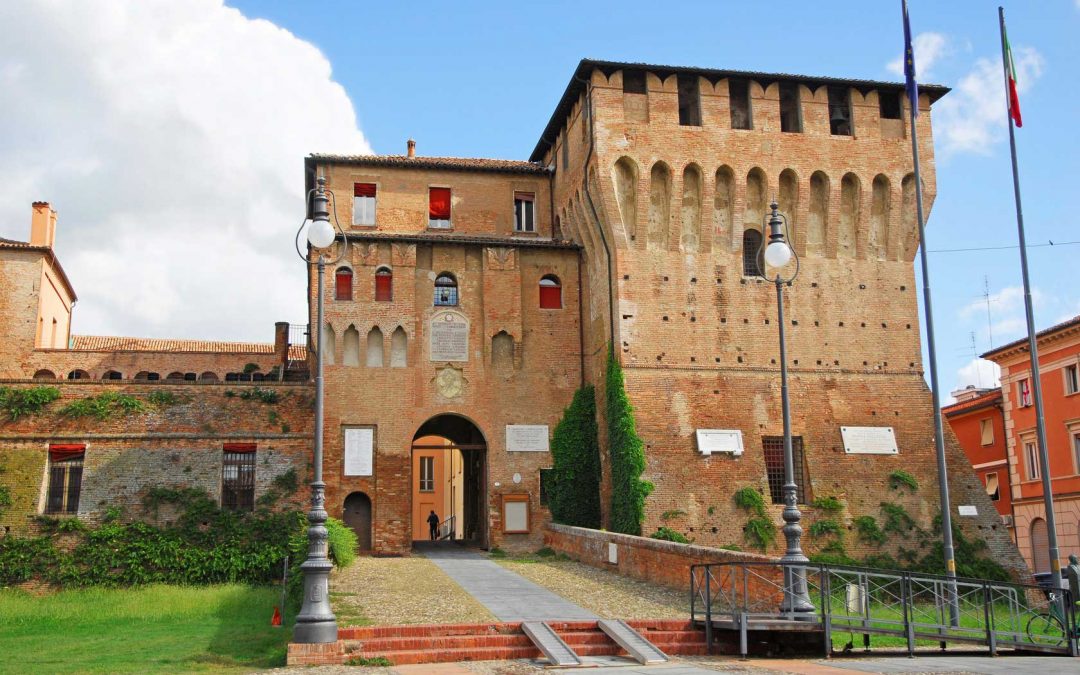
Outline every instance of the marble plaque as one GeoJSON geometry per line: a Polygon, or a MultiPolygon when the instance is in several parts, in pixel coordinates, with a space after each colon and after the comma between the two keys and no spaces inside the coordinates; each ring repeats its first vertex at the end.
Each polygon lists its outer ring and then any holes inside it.
{"type": "Polygon", "coordinates": [[[464,316],[455,312],[441,312],[432,318],[430,329],[430,360],[441,362],[468,362],[469,334],[469,325],[464,316]]]}
{"type": "Polygon", "coordinates": [[[893,455],[898,454],[898,448],[892,427],[854,427],[842,426],[841,430],[844,448],[847,454],[886,454],[893,455]]]}
{"type": "Polygon", "coordinates": [[[696,434],[698,451],[703,455],[710,455],[714,453],[730,453],[739,457],[743,452],[743,442],[741,430],[701,429],[697,429],[696,434]]]}
{"type": "Polygon", "coordinates": [[[345,428],[344,433],[344,476],[373,476],[373,451],[374,429],[370,428],[345,428]]]}
{"type": "Polygon", "coordinates": [[[960,516],[966,516],[973,517],[978,515],[977,507],[973,505],[958,505],[958,511],[960,516]]]}
{"type": "Polygon", "coordinates": [[[549,452],[549,434],[547,425],[506,425],[506,450],[513,452],[549,452]]]}

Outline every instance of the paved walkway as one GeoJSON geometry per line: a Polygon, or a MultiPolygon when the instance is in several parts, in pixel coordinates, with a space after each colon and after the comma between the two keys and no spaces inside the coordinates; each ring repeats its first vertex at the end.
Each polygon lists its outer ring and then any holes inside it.
{"type": "Polygon", "coordinates": [[[433,562],[445,573],[496,616],[500,621],[597,620],[597,615],[496,564],[480,553],[454,546],[443,548],[418,548],[418,552],[433,562]]]}

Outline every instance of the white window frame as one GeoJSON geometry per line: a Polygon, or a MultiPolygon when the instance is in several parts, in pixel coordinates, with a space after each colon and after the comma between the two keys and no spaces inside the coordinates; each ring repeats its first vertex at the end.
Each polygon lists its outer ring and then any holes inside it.
{"type": "Polygon", "coordinates": [[[369,227],[376,225],[376,215],[379,187],[377,183],[367,183],[358,181],[353,184],[374,185],[376,192],[376,197],[353,197],[353,206],[352,225],[357,226],[369,227]]]}
{"type": "Polygon", "coordinates": [[[515,191],[514,208],[514,231],[521,233],[536,233],[535,205],[535,192],[515,191]],[[529,194],[533,196],[532,200],[520,199],[516,196],[519,194],[529,194]]]}
{"type": "Polygon", "coordinates": [[[1023,452],[1026,480],[1033,481],[1041,479],[1041,474],[1039,462],[1039,457],[1038,444],[1036,439],[1032,437],[1027,437],[1020,440],[1023,452]]]}
{"type": "Polygon", "coordinates": [[[435,456],[421,456],[419,459],[419,470],[420,474],[419,483],[419,491],[426,493],[435,491],[435,483],[434,472],[435,456]]]}
{"type": "Polygon", "coordinates": [[[985,418],[980,420],[980,442],[982,446],[988,446],[993,445],[994,441],[993,418],[985,418]]]}
{"type": "Polygon", "coordinates": [[[1075,363],[1065,365],[1062,370],[1063,374],[1065,390],[1065,395],[1068,396],[1080,393],[1080,365],[1075,363]]]}
{"type": "Polygon", "coordinates": [[[1032,404],[1031,382],[1030,377],[1025,377],[1018,380],[1017,385],[1017,395],[1018,407],[1030,407],[1032,404]]]}

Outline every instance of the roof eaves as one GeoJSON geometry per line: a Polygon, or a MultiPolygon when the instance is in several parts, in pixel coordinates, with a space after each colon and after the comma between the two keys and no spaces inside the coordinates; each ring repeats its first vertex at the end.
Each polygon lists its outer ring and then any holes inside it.
{"type": "MultiPolygon", "coordinates": [[[[987,359],[992,356],[1002,356],[1009,352],[1024,351],[1027,346],[1028,338],[1024,337],[988,351],[980,355],[980,358],[987,359]]],[[[1080,329],[1080,315],[1045,329],[1036,333],[1036,341],[1043,338],[1059,332],[1075,328],[1080,329]]]]}

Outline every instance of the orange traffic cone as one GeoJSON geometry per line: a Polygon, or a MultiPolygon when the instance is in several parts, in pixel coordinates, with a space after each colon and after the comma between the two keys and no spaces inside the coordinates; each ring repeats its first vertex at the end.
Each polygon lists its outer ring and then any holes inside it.
{"type": "Polygon", "coordinates": [[[281,614],[278,607],[275,606],[273,615],[271,623],[271,626],[276,627],[280,627],[282,624],[282,619],[281,614]]]}

